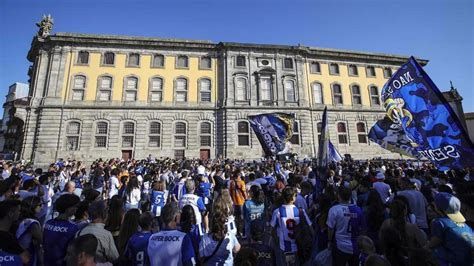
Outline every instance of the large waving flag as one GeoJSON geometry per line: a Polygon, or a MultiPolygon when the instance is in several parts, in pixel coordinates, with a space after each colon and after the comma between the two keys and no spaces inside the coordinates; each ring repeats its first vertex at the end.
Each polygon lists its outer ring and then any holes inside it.
{"type": "Polygon", "coordinates": [[[272,113],[268,114],[262,114],[248,117],[249,121],[267,156],[289,153],[290,151],[291,145],[289,141],[293,134],[294,114],[278,113],[272,113]]]}
{"type": "Polygon", "coordinates": [[[343,158],[342,156],[335,147],[329,139],[328,144],[328,157],[330,161],[334,162],[338,162],[343,160],[343,158]]]}
{"type": "Polygon", "coordinates": [[[370,139],[388,150],[417,157],[429,158],[440,170],[459,169],[467,167],[474,167],[474,147],[458,118],[439,90],[415,59],[411,57],[408,62],[399,69],[385,85],[382,91],[382,99],[387,116],[373,126],[369,134],[370,139]]]}
{"type": "Polygon", "coordinates": [[[329,131],[328,124],[327,111],[327,107],[325,107],[323,114],[322,120],[322,124],[321,133],[319,141],[318,153],[317,157],[318,163],[318,173],[319,177],[324,179],[326,177],[329,159],[328,149],[329,145],[329,131]]]}

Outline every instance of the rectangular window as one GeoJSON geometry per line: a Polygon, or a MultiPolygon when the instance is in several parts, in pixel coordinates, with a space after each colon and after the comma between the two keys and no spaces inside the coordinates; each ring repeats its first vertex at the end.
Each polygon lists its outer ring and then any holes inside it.
{"type": "Polygon", "coordinates": [[[348,136],[344,134],[340,134],[339,136],[338,134],[338,139],[340,144],[347,144],[348,142],[347,137],[348,136]]]}
{"type": "Polygon", "coordinates": [[[388,79],[391,78],[392,74],[392,72],[391,68],[384,68],[384,78],[388,79]]]}
{"type": "Polygon", "coordinates": [[[103,122],[97,124],[97,132],[95,133],[100,134],[107,134],[108,132],[108,127],[107,123],[103,122]]]}
{"type": "Polygon", "coordinates": [[[122,139],[122,147],[133,147],[133,141],[134,137],[132,136],[123,136],[122,139]]]}
{"type": "Polygon", "coordinates": [[[150,134],[160,134],[160,124],[156,122],[152,123],[151,122],[150,129],[150,134]]]}
{"type": "Polygon", "coordinates": [[[366,69],[367,77],[374,77],[376,76],[375,67],[371,66],[367,66],[366,69]]]}
{"type": "Polygon", "coordinates": [[[200,68],[203,69],[211,69],[211,59],[208,57],[203,57],[202,59],[201,57],[200,64],[200,68]]]}
{"type": "Polygon", "coordinates": [[[241,146],[249,146],[249,136],[247,135],[239,135],[238,138],[238,145],[241,146]]]}
{"type": "Polygon", "coordinates": [[[152,90],[161,90],[162,88],[162,80],[158,78],[156,78],[152,80],[152,90]]]}
{"type": "Polygon", "coordinates": [[[82,101],[84,97],[84,91],[82,90],[73,90],[72,100],[78,101],[82,101]]]}
{"type": "Polygon", "coordinates": [[[134,134],[134,124],[130,122],[128,122],[124,124],[124,129],[123,127],[124,131],[123,134],[134,134]]]}
{"type": "Polygon", "coordinates": [[[310,66],[310,72],[313,73],[321,73],[320,66],[319,62],[312,62],[310,66]]]}
{"type": "Polygon", "coordinates": [[[211,102],[211,93],[209,92],[201,92],[201,101],[204,102],[211,102]]]}
{"type": "Polygon", "coordinates": [[[175,136],[174,147],[185,147],[186,145],[186,137],[184,136],[175,136]]]}
{"type": "Polygon", "coordinates": [[[284,82],[284,89],[286,93],[286,100],[290,102],[294,102],[296,101],[294,85],[294,82],[288,80],[284,82]]]}
{"type": "Polygon", "coordinates": [[[126,91],[126,94],[125,101],[136,101],[136,91],[126,91]]]}
{"type": "Polygon", "coordinates": [[[85,80],[84,78],[76,77],[74,80],[74,88],[85,88],[85,80]]]}
{"type": "Polygon", "coordinates": [[[101,88],[110,89],[112,87],[111,80],[110,78],[102,78],[101,81],[101,88]]]}
{"type": "Polygon", "coordinates": [[[176,101],[179,102],[186,102],[187,94],[188,93],[184,92],[180,91],[182,92],[176,92],[176,101]]]}
{"type": "Polygon", "coordinates": [[[78,54],[78,58],[77,63],[80,64],[88,64],[89,54],[88,52],[79,52],[78,54]]]}
{"type": "Polygon", "coordinates": [[[333,63],[334,64],[330,64],[330,74],[334,75],[338,75],[339,73],[339,66],[337,64],[333,63]]]}
{"type": "Polygon", "coordinates": [[[211,136],[200,136],[200,145],[203,146],[211,146],[211,136]]]}
{"type": "Polygon", "coordinates": [[[150,136],[149,139],[149,147],[160,147],[160,137],[158,136],[150,136]]]}
{"type": "Polygon", "coordinates": [[[367,138],[365,134],[359,134],[358,137],[358,142],[361,143],[367,143],[367,138]]]}
{"type": "Polygon", "coordinates": [[[151,101],[160,102],[162,101],[162,92],[160,91],[154,91],[152,92],[151,93],[151,101]]]}
{"type": "Polygon", "coordinates": [[[270,101],[271,99],[271,82],[270,78],[262,78],[261,81],[261,100],[264,101],[270,101]]]}
{"type": "Polygon", "coordinates": [[[314,100],[315,104],[321,104],[323,103],[322,90],[321,84],[317,83],[315,83],[313,84],[314,96],[314,100]]]}
{"type": "Polygon", "coordinates": [[[154,55],[153,57],[152,66],[155,67],[163,67],[164,65],[164,56],[162,55],[154,55]]]}
{"type": "Polygon", "coordinates": [[[67,139],[66,149],[69,151],[71,151],[78,150],[78,146],[79,138],[78,136],[68,136],[67,139]]]}
{"type": "Polygon", "coordinates": [[[140,58],[138,54],[130,54],[129,57],[129,64],[127,65],[132,66],[139,66],[140,61],[139,63],[140,58]]]}
{"type": "Polygon", "coordinates": [[[133,78],[129,78],[128,80],[127,78],[127,89],[136,89],[137,87],[137,79],[133,78]]]}
{"type": "Polygon", "coordinates": [[[242,78],[237,78],[235,81],[236,96],[236,100],[239,101],[245,101],[247,97],[246,96],[246,80],[242,78]]]}
{"type": "Polygon", "coordinates": [[[110,91],[103,90],[99,92],[99,100],[102,101],[110,101],[111,99],[111,91],[110,91]]]}
{"type": "Polygon", "coordinates": [[[174,156],[176,160],[181,160],[185,158],[185,150],[175,150],[174,152],[174,156]]]}
{"type": "Polygon", "coordinates": [[[114,55],[115,57],[114,53],[108,52],[104,54],[103,64],[106,65],[114,65],[114,55]]]}
{"type": "Polygon", "coordinates": [[[95,147],[101,148],[106,147],[106,145],[107,137],[105,136],[96,136],[95,139],[95,147]]]}
{"type": "Polygon", "coordinates": [[[284,68],[287,69],[293,69],[293,60],[290,58],[285,58],[284,61],[284,68]]]}
{"type": "Polygon", "coordinates": [[[186,134],[186,124],[182,123],[176,123],[175,128],[175,134],[186,134]]]}
{"type": "Polygon", "coordinates": [[[246,63],[245,56],[237,56],[236,59],[236,66],[239,67],[245,67],[246,65],[246,63]]]}

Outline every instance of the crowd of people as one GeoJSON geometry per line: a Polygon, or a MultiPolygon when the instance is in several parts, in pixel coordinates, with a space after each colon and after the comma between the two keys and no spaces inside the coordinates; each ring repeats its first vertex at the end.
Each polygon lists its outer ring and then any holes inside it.
{"type": "Polygon", "coordinates": [[[326,171],[321,171],[313,159],[282,161],[267,158],[257,161],[233,160],[176,160],[167,158],[157,159],[150,156],[144,160],[98,159],[89,166],[74,160],[59,160],[44,170],[22,162],[0,162],[0,265],[269,265],[473,265],[474,235],[472,230],[474,195],[474,169],[440,172],[432,164],[401,160],[369,160],[359,161],[348,158],[331,164],[326,171]]]}

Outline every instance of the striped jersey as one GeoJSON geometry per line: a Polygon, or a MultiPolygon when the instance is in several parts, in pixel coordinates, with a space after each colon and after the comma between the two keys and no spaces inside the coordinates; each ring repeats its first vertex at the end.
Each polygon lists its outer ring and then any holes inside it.
{"type": "Polygon", "coordinates": [[[311,223],[304,210],[299,210],[295,205],[291,204],[292,205],[284,205],[274,210],[272,215],[271,226],[276,228],[279,239],[280,245],[280,249],[284,252],[296,253],[297,247],[295,239],[294,231],[297,225],[300,223],[301,217],[303,214],[309,226],[311,223]]]}
{"type": "Polygon", "coordinates": [[[166,230],[166,229],[152,235],[149,240],[147,249],[150,265],[195,265],[196,261],[194,249],[190,237],[186,235],[186,233],[175,230],[166,230]]]}
{"type": "Polygon", "coordinates": [[[161,210],[165,205],[167,201],[168,194],[168,190],[162,191],[153,190],[151,194],[151,207],[152,213],[156,216],[160,216],[161,214],[161,210]]]}
{"type": "Polygon", "coordinates": [[[196,218],[196,225],[200,225],[202,222],[202,217],[201,213],[207,210],[206,209],[206,208],[202,199],[202,198],[196,195],[192,194],[184,194],[179,201],[179,208],[181,209],[185,206],[190,204],[193,208],[196,218]]]}

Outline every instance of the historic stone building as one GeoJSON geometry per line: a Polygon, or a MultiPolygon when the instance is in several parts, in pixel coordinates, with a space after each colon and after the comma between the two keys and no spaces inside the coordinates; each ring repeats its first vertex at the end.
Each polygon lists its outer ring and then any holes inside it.
{"type": "MultiPolygon", "coordinates": [[[[381,88],[394,71],[409,58],[404,56],[326,49],[303,46],[270,45],[136,37],[61,33],[40,33],[33,40],[28,58],[32,63],[30,70],[30,88],[21,158],[34,160],[37,165],[44,165],[58,158],[74,158],[78,160],[89,161],[99,158],[124,157],[144,158],[150,154],[157,157],[199,157],[258,158],[262,156],[262,149],[247,121],[247,116],[269,112],[285,112],[297,114],[292,142],[293,151],[301,156],[313,156],[317,150],[318,129],[324,107],[328,105],[331,140],[341,153],[350,153],[356,158],[367,158],[377,156],[396,157],[367,140],[367,132],[375,121],[383,117],[380,95],[381,88]]],[[[424,66],[427,60],[419,60],[424,66]]]]}

